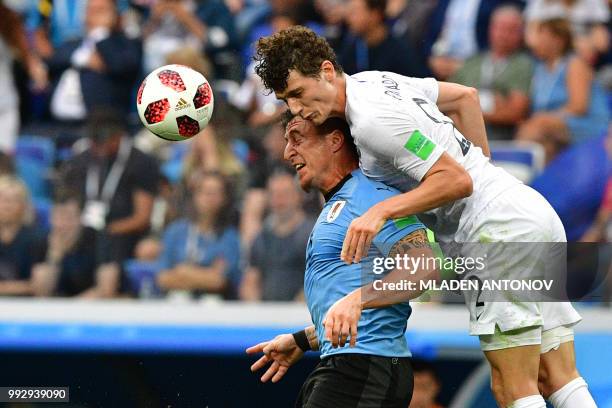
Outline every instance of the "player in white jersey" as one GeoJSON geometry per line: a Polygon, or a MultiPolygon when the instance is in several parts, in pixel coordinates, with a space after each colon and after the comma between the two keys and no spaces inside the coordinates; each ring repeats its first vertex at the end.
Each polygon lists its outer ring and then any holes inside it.
{"type": "MultiPolygon", "coordinates": [[[[423,220],[442,242],[478,242],[482,240],[504,242],[564,242],[565,234],[557,215],[543,197],[491,163],[477,93],[474,89],[430,79],[409,78],[386,72],[364,72],[349,77],[342,72],[328,43],[306,28],[294,27],[261,39],[257,42],[256,71],[266,87],[276,93],[277,98],[284,100],[293,114],[320,124],[332,115],[347,119],[360,154],[360,165],[366,175],[396,187],[405,193],[378,203],[351,224],[344,243],[342,258],[348,262],[359,262],[369,247],[372,239],[386,220],[426,213],[423,220]]],[[[480,337],[481,346],[492,368],[492,389],[500,407],[545,407],[544,394],[557,408],[596,407],[584,381],[576,370],[573,343],[573,325],[581,319],[570,303],[505,303],[487,302],[477,310],[476,300],[468,294],[466,300],[471,316],[470,333],[480,337]]],[[[360,294],[356,292],[333,306],[326,316],[326,330],[330,337],[341,338],[357,334],[347,332],[360,313],[360,294]]]]}

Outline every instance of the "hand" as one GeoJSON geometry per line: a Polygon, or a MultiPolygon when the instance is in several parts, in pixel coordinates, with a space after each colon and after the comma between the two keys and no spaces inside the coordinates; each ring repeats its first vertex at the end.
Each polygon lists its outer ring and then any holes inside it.
{"type": "Polygon", "coordinates": [[[174,2],[169,5],[169,11],[174,14],[177,19],[184,22],[187,19],[191,17],[190,11],[186,8],[183,2],[174,2]]]}
{"type": "Polygon", "coordinates": [[[150,13],[150,19],[154,20],[158,20],[160,19],[170,11],[170,6],[172,5],[168,3],[167,0],[158,0],[151,6],[150,13]]]}
{"type": "Polygon", "coordinates": [[[361,288],[359,288],[337,301],[328,311],[323,323],[325,330],[325,337],[332,343],[332,347],[344,347],[346,341],[350,336],[350,347],[354,347],[357,339],[358,325],[362,311],[361,300],[361,288]]]}
{"type": "Polygon", "coordinates": [[[386,220],[377,206],[374,206],[361,216],[353,220],[349,227],[345,238],[343,244],[341,255],[341,259],[348,264],[355,263],[359,263],[367,254],[373,239],[383,226],[386,220]]]}
{"type": "Polygon", "coordinates": [[[254,372],[264,367],[269,363],[271,364],[265,373],[261,377],[261,382],[266,382],[271,379],[273,383],[278,382],[283,377],[290,367],[302,357],[304,353],[297,345],[292,334],[282,334],[269,341],[263,342],[251,347],[246,350],[246,354],[254,354],[263,352],[265,354],[251,366],[251,371],[254,372]]]}
{"type": "Polygon", "coordinates": [[[38,57],[33,57],[29,59],[27,67],[29,75],[32,81],[34,91],[42,91],[46,89],[49,83],[48,78],[48,73],[47,69],[45,65],[38,57]]]}
{"type": "Polygon", "coordinates": [[[88,66],[92,71],[101,72],[103,72],[106,68],[104,61],[100,55],[96,50],[95,52],[93,52],[89,61],[88,66]]]}

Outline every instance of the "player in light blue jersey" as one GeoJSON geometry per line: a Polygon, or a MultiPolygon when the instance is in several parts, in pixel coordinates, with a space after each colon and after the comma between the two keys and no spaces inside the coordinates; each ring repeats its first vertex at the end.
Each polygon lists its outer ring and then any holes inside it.
{"type": "MultiPolygon", "coordinates": [[[[321,350],[321,361],[305,382],[298,398],[297,407],[408,407],[412,392],[412,372],[409,360],[411,355],[405,337],[407,322],[411,309],[408,302],[396,303],[392,296],[380,296],[389,304],[377,303],[366,304],[356,327],[349,328],[350,343],[346,343],[348,336],[328,336],[325,332],[325,318],[328,311],[338,300],[352,293],[361,293],[363,286],[372,289],[371,261],[376,257],[383,259],[405,254],[417,257],[434,257],[429,247],[425,228],[416,217],[387,221],[375,238],[368,256],[359,264],[346,264],[339,258],[345,233],[352,221],[377,202],[398,194],[397,190],[365,177],[358,166],[358,156],[345,121],[333,117],[316,128],[311,122],[298,117],[291,120],[287,126],[285,157],[295,167],[302,189],[317,188],[324,194],[326,203],[313,229],[308,242],[304,288],[306,301],[314,324],[300,333],[282,335],[247,349],[248,353],[266,353],[252,367],[253,372],[271,363],[261,381],[278,381],[306,350],[315,349],[321,350]],[[359,333],[359,342],[355,342],[355,333],[359,333]]],[[[417,271],[422,277],[436,274],[433,267],[417,271]]],[[[412,298],[418,295],[418,291],[414,291],[412,298]]]]}

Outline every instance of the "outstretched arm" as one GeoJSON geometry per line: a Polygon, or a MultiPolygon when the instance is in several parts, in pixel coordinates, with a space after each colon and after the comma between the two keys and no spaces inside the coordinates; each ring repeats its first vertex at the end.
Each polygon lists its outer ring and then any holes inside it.
{"type": "Polygon", "coordinates": [[[440,111],[452,119],[457,129],[468,139],[476,145],[480,147],[485,155],[490,157],[490,152],[488,144],[483,115],[480,106],[478,91],[474,88],[448,82],[438,82],[439,85],[438,98],[436,103],[440,111]]]}
{"type": "MultiPolygon", "coordinates": [[[[270,365],[261,378],[261,382],[266,382],[271,379],[273,383],[278,382],[286,373],[291,365],[298,361],[302,357],[305,352],[296,341],[296,336],[293,334],[282,334],[269,341],[263,342],[251,347],[246,350],[247,354],[265,353],[251,367],[252,372],[259,370],[270,363],[270,365]]],[[[304,333],[308,343],[308,348],[312,350],[318,350],[319,344],[314,325],[312,325],[304,329],[304,333]]]]}

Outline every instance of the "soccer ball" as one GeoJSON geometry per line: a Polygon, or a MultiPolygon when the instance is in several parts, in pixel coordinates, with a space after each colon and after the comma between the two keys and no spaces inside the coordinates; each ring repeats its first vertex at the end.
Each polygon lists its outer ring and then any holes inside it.
{"type": "Polygon", "coordinates": [[[139,88],[137,95],[137,109],[141,120],[145,127],[161,138],[174,141],[186,140],[197,134],[207,126],[213,112],[214,100],[212,90],[209,83],[203,75],[187,66],[177,65],[167,65],[156,69],[145,78],[139,88]]]}

